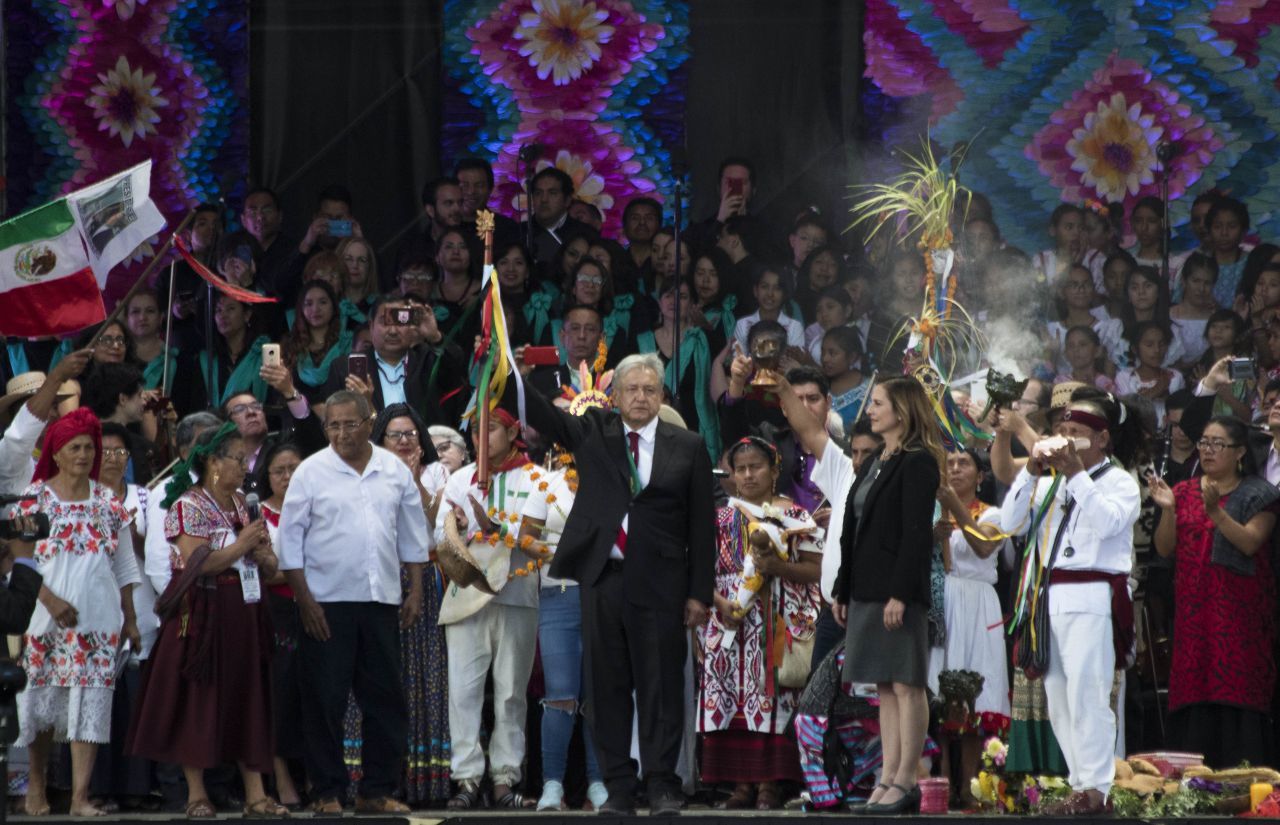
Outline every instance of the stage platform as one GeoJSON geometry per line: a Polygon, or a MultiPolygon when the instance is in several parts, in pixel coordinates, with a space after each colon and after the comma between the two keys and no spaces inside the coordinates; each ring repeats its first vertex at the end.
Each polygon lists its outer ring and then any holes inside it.
{"type": "MultiPolygon", "coordinates": [[[[910,823],[933,825],[944,821],[974,825],[1074,825],[1081,820],[1055,817],[1026,817],[956,813],[932,816],[880,817],[782,811],[772,812],[724,812],[694,809],[678,817],[649,817],[642,811],[638,817],[609,817],[588,813],[571,812],[559,813],[513,812],[488,810],[454,814],[442,811],[421,811],[402,817],[346,814],[342,817],[313,817],[307,813],[296,814],[291,821],[334,823],[357,821],[364,825],[499,825],[519,820],[540,825],[584,825],[589,822],[601,825],[644,825],[733,825],[737,823],[768,825],[775,822],[793,825],[801,821],[835,824],[855,822],[861,825],[906,825],[910,823]]],[[[126,814],[100,818],[96,822],[190,822],[180,814],[126,814]]],[[[30,817],[10,814],[7,821],[41,823],[45,825],[83,825],[87,820],[52,817],[30,817]]],[[[1219,822],[1233,818],[1224,816],[1154,820],[1189,825],[1204,822],[1219,822]]],[[[1153,820],[1129,820],[1101,817],[1090,821],[1136,823],[1149,822],[1153,820]]],[[[218,820],[242,821],[240,814],[219,815],[218,820]]]]}

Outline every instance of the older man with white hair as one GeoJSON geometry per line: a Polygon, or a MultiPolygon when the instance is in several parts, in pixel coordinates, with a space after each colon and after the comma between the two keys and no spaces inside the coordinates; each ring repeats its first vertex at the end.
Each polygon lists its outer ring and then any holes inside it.
{"type": "Polygon", "coordinates": [[[684,725],[684,689],[687,630],[705,623],[714,588],[714,516],[711,465],[701,437],[660,420],[664,366],[655,354],[624,357],[612,378],[616,414],[594,409],[579,417],[560,411],[537,393],[527,394],[529,423],[574,453],[580,489],[559,543],[550,574],[580,582],[586,685],[586,710],[609,795],[601,813],[633,814],[638,768],[630,756],[633,716],[638,710],[641,758],[653,815],[677,814],[684,803],[675,771],[684,725]]]}

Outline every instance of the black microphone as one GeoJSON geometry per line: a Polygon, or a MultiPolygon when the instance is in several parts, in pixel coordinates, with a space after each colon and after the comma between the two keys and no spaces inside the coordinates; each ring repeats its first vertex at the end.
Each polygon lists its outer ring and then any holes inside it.
{"type": "Polygon", "coordinates": [[[523,144],[520,148],[518,157],[521,161],[527,163],[541,159],[544,155],[545,151],[545,146],[540,143],[531,143],[529,144],[523,144]]]}
{"type": "Polygon", "coordinates": [[[1167,164],[1179,155],[1179,148],[1177,144],[1172,142],[1162,141],[1157,144],[1156,153],[1159,160],[1162,164],[1167,164]]]}
{"type": "Polygon", "coordinates": [[[260,502],[259,495],[255,492],[250,492],[245,499],[245,503],[250,523],[256,521],[261,517],[260,502]]]}

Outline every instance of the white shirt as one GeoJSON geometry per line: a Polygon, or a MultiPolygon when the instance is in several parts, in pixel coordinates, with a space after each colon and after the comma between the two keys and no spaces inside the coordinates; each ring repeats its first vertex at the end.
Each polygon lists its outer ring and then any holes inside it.
{"type": "MultiPolygon", "coordinates": [[[[641,429],[635,430],[624,422],[625,446],[630,455],[630,432],[638,432],[640,436],[638,446],[639,460],[636,467],[641,487],[642,488],[648,485],[652,468],[657,425],[659,418],[655,417],[641,429]]],[[[624,555],[622,550],[615,544],[610,553],[610,559],[623,559],[624,555]]],[[[629,513],[623,517],[621,527],[624,532],[628,531],[629,521],[629,513]]]]}
{"type": "Polygon", "coordinates": [[[817,456],[809,478],[822,492],[827,500],[831,510],[824,541],[820,580],[823,597],[829,602],[834,602],[833,591],[841,560],[841,539],[847,498],[855,479],[856,472],[851,460],[835,442],[829,439],[822,455],[817,456]]]}
{"type": "Polygon", "coordinates": [[[22,401],[14,418],[0,439],[0,494],[18,495],[28,486],[34,473],[35,465],[32,455],[38,440],[45,427],[45,422],[36,417],[27,407],[26,401],[22,401]]]}
{"type": "MultiPolygon", "coordinates": [[[[155,525],[156,529],[148,530],[144,536],[144,554],[143,573],[150,583],[155,593],[162,594],[168,585],[172,574],[172,565],[171,560],[174,546],[167,540],[163,527],[168,510],[161,505],[167,494],[166,489],[170,479],[166,477],[151,490],[146,505],[146,524],[155,525]]],[[[192,481],[196,478],[192,473],[192,481]]]]}
{"type": "MultiPolygon", "coordinates": [[[[995,586],[998,578],[997,563],[1006,540],[985,558],[980,558],[969,543],[964,529],[955,529],[949,538],[951,561],[951,569],[948,576],[976,581],[995,586]]],[[[989,507],[975,521],[980,525],[989,524],[998,526],[1000,518],[1000,508],[989,507]]]]}
{"type": "Polygon", "coordinates": [[[1265,465],[1264,474],[1267,481],[1273,485],[1280,486],[1280,453],[1277,452],[1274,442],[1268,448],[1267,460],[1265,465]]]}
{"type": "MultiPolygon", "coordinates": [[[[784,312],[780,312],[777,322],[783,326],[787,334],[787,347],[805,347],[805,337],[803,325],[798,321],[790,317],[784,312]]],[[[750,353],[748,342],[750,329],[761,320],[759,310],[749,315],[739,319],[735,326],[734,336],[744,353],[750,353]]]]}
{"type": "MultiPolygon", "coordinates": [[[[435,539],[437,543],[443,542],[445,521],[453,517],[453,507],[458,507],[466,514],[468,521],[467,534],[471,535],[480,529],[471,500],[477,500],[489,510],[495,511],[492,521],[506,529],[505,535],[518,536],[521,523],[520,519],[530,495],[538,495],[535,491],[537,483],[531,479],[531,472],[523,467],[492,475],[490,481],[487,495],[482,496],[474,480],[477,465],[473,462],[452,473],[444,488],[444,495],[437,513],[435,528],[435,539]]],[[[497,594],[493,602],[510,606],[536,608],[538,604],[538,576],[512,576],[497,594]]],[[[530,559],[518,549],[511,548],[511,570],[528,563],[530,559]]]]}
{"type": "MultiPolygon", "coordinates": [[[[157,594],[149,574],[142,575],[132,591],[137,626],[141,637],[141,650],[134,652],[139,661],[147,659],[158,635],[160,621],[154,610],[157,594]]],[[[144,561],[145,566],[145,552],[150,533],[147,525],[156,523],[149,521],[152,501],[163,496],[134,484],[128,484],[124,505],[133,515],[133,526],[143,539],[144,561]]],[[[163,521],[155,532],[163,534],[163,521]]]]}
{"type": "MultiPolygon", "coordinates": [[[[550,471],[541,471],[543,480],[549,485],[545,491],[535,490],[528,496],[522,518],[543,522],[540,540],[554,554],[576,497],[576,491],[571,489],[564,470],[550,471]]],[[[546,588],[577,586],[577,581],[570,579],[561,579],[550,576],[548,572],[549,564],[541,568],[541,587],[546,588]]]]}
{"type": "MultiPolygon", "coordinates": [[[[1093,480],[1086,471],[1079,473],[1059,486],[1052,508],[1038,532],[1042,538],[1039,552],[1041,564],[1047,564],[1068,496],[1077,500],[1053,565],[1055,569],[1092,570],[1128,574],[1132,571],[1133,529],[1139,515],[1141,500],[1140,490],[1133,476],[1122,468],[1116,467],[1093,480]]],[[[1053,483],[1047,475],[1038,480],[1023,467],[1011,486],[1001,509],[1000,529],[1015,535],[1025,534],[1029,525],[1033,490],[1037,509],[1053,483]]],[[[1104,582],[1084,584],[1056,585],[1050,605],[1052,614],[1076,612],[1110,615],[1110,590],[1104,582]]]]}
{"type": "Polygon", "coordinates": [[[407,466],[390,451],[375,446],[362,474],[355,471],[330,446],[304,460],[295,471],[283,503],[280,524],[280,569],[304,569],[308,587],[317,602],[374,602],[393,605],[401,602],[400,563],[426,563],[432,543],[417,486],[407,466]]]}

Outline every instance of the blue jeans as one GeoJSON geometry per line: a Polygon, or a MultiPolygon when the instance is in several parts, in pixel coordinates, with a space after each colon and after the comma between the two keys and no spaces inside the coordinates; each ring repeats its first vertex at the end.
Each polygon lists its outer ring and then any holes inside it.
{"type": "MultiPolygon", "coordinates": [[[[581,606],[577,586],[541,588],[540,595],[538,637],[545,687],[541,728],[543,778],[547,780],[564,781],[568,751],[581,698],[582,664],[581,606]],[[572,701],[575,708],[569,712],[548,703],[572,701]]],[[[583,730],[588,782],[602,780],[589,727],[584,723],[583,730]]]]}

